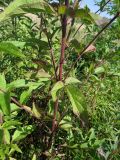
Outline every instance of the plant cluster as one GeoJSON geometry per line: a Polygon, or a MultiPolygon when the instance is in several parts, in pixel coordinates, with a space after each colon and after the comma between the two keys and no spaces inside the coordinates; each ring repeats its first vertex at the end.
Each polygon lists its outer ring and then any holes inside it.
{"type": "Polygon", "coordinates": [[[96,4],[101,8],[93,14],[88,7],[80,8],[80,0],[59,0],[54,1],[48,0],[0,0],[0,90],[0,160],[24,160],[28,159],[35,160],[42,160],[46,159],[53,160],[108,160],[120,160],[120,112],[119,108],[120,102],[120,91],[119,87],[120,77],[120,21],[119,17],[120,13],[120,4],[119,0],[107,1],[103,0],[96,4]],[[112,15],[111,19],[101,17],[98,13],[105,10],[112,15]]]}

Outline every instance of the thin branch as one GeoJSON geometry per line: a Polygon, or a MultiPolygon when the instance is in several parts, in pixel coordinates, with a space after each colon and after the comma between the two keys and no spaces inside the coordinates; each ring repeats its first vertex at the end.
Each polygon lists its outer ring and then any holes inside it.
{"type": "Polygon", "coordinates": [[[51,59],[53,64],[54,72],[56,80],[57,82],[57,76],[56,65],[54,64],[56,64],[54,55],[52,46],[50,41],[48,37],[49,36],[47,36],[49,48],[50,48],[51,59]]]}
{"type": "MultiPolygon", "coordinates": [[[[68,39],[65,41],[68,41],[71,34],[73,25],[74,25],[75,19],[76,18],[72,18],[71,23],[71,25],[66,39],[68,39]]],[[[73,9],[75,9],[79,2],[79,0],[75,0],[73,4],[73,9]]]]}
{"type": "Polygon", "coordinates": [[[99,11],[103,11],[104,7],[112,0],[108,0],[104,5],[99,8],[101,9],[99,9],[94,13],[98,13],[99,11]]]}
{"type": "Polygon", "coordinates": [[[79,60],[85,53],[85,50],[96,40],[107,27],[118,17],[120,13],[118,12],[110,21],[109,23],[100,30],[100,32],[98,32],[94,38],[90,41],[88,45],[86,45],[86,47],[79,53],[77,58],[75,62],[71,65],[70,69],[66,75],[65,78],[65,80],[72,69],[79,60]]]}
{"type": "Polygon", "coordinates": [[[44,23],[45,29],[43,29],[44,32],[47,38],[49,47],[50,49],[50,53],[53,66],[54,70],[54,72],[56,80],[57,82],[57,76],[56,65],[54,64],[56,64],[54,55],[53,50],[50,39],[48,36],[47,27],[45,21],[43,21],[44,23]]]}
{"type": "MultiPolygon", "coordinates": [[[[23,105],[15,99],[16,98],[11,97],[11,101],[19,107],[19,108],[24,110],[31,115],[35,117],[31,110],[30,109],[29,110],[27,106],[23,105]]],[[[4,93],[6,93],[6,91],[4,91],[4,90],[0,88],[0,91],[4,93]]]]}
{"type": "MultiPolygon", "coordinates": [[[[100,10],[102,12],[104,8],[111,0],[109,0],[95,12],[95,14],[99,12],[100,10]]],[[[83,23],[81,24],[80,25],[74,34],[73,37],[75,37],[77,33],[84,24],[83,23]]]]}

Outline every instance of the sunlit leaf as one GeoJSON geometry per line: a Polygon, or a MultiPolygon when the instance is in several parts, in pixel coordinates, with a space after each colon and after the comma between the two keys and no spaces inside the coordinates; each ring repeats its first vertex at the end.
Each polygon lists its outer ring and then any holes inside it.
{"type": "Polygon", "coordinates": [[[73,77],[68,77],[65,81],[65,85],[74,84],[79,83],[81,82],[77,79],[73,77]]]}
{"type": "Polygon", "coordinates": [[[25,138],[28,134],[30,134],[34,131],[34,127],[31,125],[27,125],[29,126],[25,126],[17,129],[14,133],[12,137],[12,141],[18,141],[25,138]]]}
{"type": "Polygon", "coordinates": [[[10,93],[8,92],[4,92],[0,91],[0,106],[2,110],[5,115],[10,115],[11,110],[10,107],[10,93]]]}
{"type": "Polygon", "coordinates": [[[86,108],[86,105],[85,100],[83,95],[78,88],[72,85],[70,86],[68,86],[66,87],[67,93],[68,96],[73,108],[73,111],[76,115],[80,115],[81,113],[85,112],[86,108]]]}
{"type": "Polygon", "coordinates": [[[11,43],[0,42],[0,51],[4,52],[6,54],[10,54],[12,56],[18,57],[23,59],[24,57],[25,59],[25,55],[22,53],[21,53],[19,49],[11,43]]]}
{"type": "Polygon", "coordinates": [[[0,15],[0,21],[3,21],[11,17],[11,16],[20,15],[24,14],[28,12],[29,13],[45,12],[46,12],[50,14],[54,12],[54,10],[46,1],[40,0],[14,0],[14,1],[10,3],[10,4],[0,15]]]}
{"type": "Polygon", "coordinates": [[[8,84],[7,85],[7,89],[10,90],[18,88],[25,87],[26,85],[25,80],[24,79],[20,79],[15,81],[14,81],[8,84]]]}
{"type": "Polygon", "coordinates": [[[98,74],[106,72],[105,71],[104,67],[99,67],[95,69],[95,74],[98,74]]]}
{"type": "Polygon", "coordinates": [[[56,101],[57,97],[57,92],[64,87],[64,85],[62,81],[58,81],[53,87],[51,91],[51,96],[52,94],[53,101],[56,101]]]}

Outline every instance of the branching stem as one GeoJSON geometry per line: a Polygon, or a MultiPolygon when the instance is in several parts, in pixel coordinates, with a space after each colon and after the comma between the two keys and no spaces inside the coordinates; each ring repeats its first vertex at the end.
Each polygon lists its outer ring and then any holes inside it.
{"type": "Polygon", "coordinates": [[[70,72],[77,63],[82,56],[86,53],[85,50],[96,40],[107,27],[118,17],[120,13],[118,11],[117,14],[111,19],[109,23],[100,30],[96,35],[85,47],[78,55],[78,56],[75,62],[71,65],[70,69],[67,73],[65,77],[65,79],[66,79],[70,72]]]}

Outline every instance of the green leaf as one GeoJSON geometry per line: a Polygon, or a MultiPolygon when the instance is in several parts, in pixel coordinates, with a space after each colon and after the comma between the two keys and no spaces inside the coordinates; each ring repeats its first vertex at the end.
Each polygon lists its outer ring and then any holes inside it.
{"type": "Polygon", "coordinates": [[[39,71],[33,75],[37,78],[50,78],[51,77],[47,72],[40,70],[42,71],[39,71]]]}
{"type": "Polygon", "coordinates": [[[5,90],[6,88],[6,82],[4,74],[0,74],[0,89],[1,89],[5,90]]]}
{"type": "Polygon", "coordinates": [[[89,131],[90,134],[88,142],[89,141],[92,141],[90,140],[95,139],[95,135],[94,128],[91,128],[89,131]]]}
{"type": "Polygon", "coordinates": [[[88,148],[89,146],[89,144],[87,142],[82,144],[81,143],[80,148],[88,148]]]}
{"type": "Polygon", "coordinates": [[[3,123],[2,127],[5,129],[11,129],[15,128],[16,125],[17,127],[21,125],[22,123],[18,121],[13,120],[15,121],[11,120],[9,121],[7,121],[3,123]]]}
{"type": "Polygon", "coordinates": [[[3,130],[4,134],[4,138],[3,136],[4,140],[4,143],[9,144],[10,144],[10,134],[8,130],[6,129],[3,130]]]}
{"type": "Polygon", "coordinates": [[[46,1],[42,0],[14,0],[14,1],[10,3],[10,4],[0,15],[0,21],[3,21],[9,18],[17,15],[21,15],[27,13],[27,12],[31,13],[44,12],[50,13],[48,14],[54,13],[54,10],[46,1]]]}
{"type": "Polygon", "coordinates": [[[3,142],[3,129],[0,129],[0,146],[3,142]]]}
{"type": "Polygon", "coordinates": [[[1,42],[0,45],[0,51],[4,52],[5,54],[9,54],[13,56],[18,57],[22,59],[25,58],[25,55],[24,55],[20,52],[18,48],[11,43],[1,42]]]}
{"type": "Polygon", "coordinates": [[[17,47],[21,48],[22,50],[26,44],[26,42],[16,41],[3,41],[3,43],[10,43],[17,47]]]}
{"type": "Polygon", "coordinates": [[[39,106],[38,108],[37,104],[36,106],[34,102],[33,105],[32,111],[35,116],[35,117],[40,118],[41,116],[41,111],[39,106]]]}
{"type": "Polygon", "coordinates": [[[12,90],[18,88],[25,87],[26,85],[25,80],[24,79],[21,79],[14,81],[8,84],[7,83],[7,88],[8,90],[12,90]]]}
{"type": "Polygon", "coordinates": [[[65,85],[74,84],[79,83],[81,82],[77,79],[73,77],[68,77],[65,81],[65,85]]]}
{"type": "Polygon", "coordinates": [[[10,115],[11,110],[10,107],[10,93],[8,92],[4,92],[0,91],[0,106],[2,110],[5,115],[10,115]]]}
{"type": "Polygon", "coordinates": [[[14,133],[12,137],[12,141],[18,141],[25,138],[28,134],[30,134],[34,131],[34,127],[31,125],[27,125],[29,126],[25,126],[17,129],[14,133]]]}
{"type": "Polygon", "coordinates": [[[58,13],[63,15],[64,14],[66,13],[67,9],[65,5],[61,5],[58,9],[58,13]]]}
{"type": "Polygon", "coordinates": [[[53,87],[51,91],[51,96],[52,94],[53,101],[56,101],[57,97],[57,92],[64,87],[64,85],[62,81],[58,81],[53,87]]]}
{"type": "Polygon", "coordinates": [[[98,74],[106,72],[105,71],[104,67],[99,67],[95,69],[95,74],[98,74]]]}
{"type": "Polygon", "coordinates": [[[19,108],[16,104],[13,103],[10,103],[11,112],[17,111],[20,110],[20,106],[19,108]]]}
{"type": "Polygon", "coordinates": [[[67,92],[67,94],[72,105],[74,114],[78,115],[78,116],[85,111],[86,107],[85,100],[83,95],[78,88],[72,85],[71,86],[67,86],[66,88],[67,92]]]}
{"type": "Polygon", "coordinates": [[[61,120],[59,124],[61,128],[67,131],[69,131],[69,129],[73,128],[71,120],[71,117],[67,116],[66,116],[62,119],[64,120],[61,120]]]}
{"type": "Polygon", "coordinates": [[[26,103],[30,96],[32,92],[32,89],[29,89],[23,92],[22,93],[20,97],[20,103],[23,103],[21,104],[26,103]]]}
{"type": "Polygon", "coordinates": [[[17,144],[12,144],[11,147],[11,151],[10,149],[9,155],[13,154],[15,151],[20,152],[18,153],[22,153],[21,149],[19,148],[17,144]]]}
{"type": "Polygon", "coordinates": [[[41,87],[45,84],[41,82],[41,81],[37,83],[35,82],[29,82],[26,86],[30,87],[28,88],[30,89],[26,90],[23,92],[22,93],[20,97],[20,103],[26,103],[29,98],[31,95],[33,90],[38,89],[36,88],[41,87]]]}
{"type": "Polygon", "coordinates": [[[75,17],[82,18],[80,19],[86,20],[90,22],[94,22],[94,20],[90,14],[88,13],[90,13],[89,10],[85,9],[79,9],[75,10],[75,17]]]}
{"type": "Polygon", "coordinates": [[[35,153],[32,158],[32,160],[37,160],[37,157],[35,153]]]}

